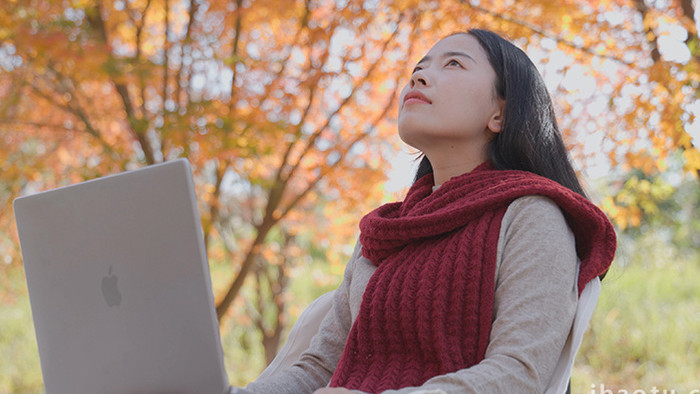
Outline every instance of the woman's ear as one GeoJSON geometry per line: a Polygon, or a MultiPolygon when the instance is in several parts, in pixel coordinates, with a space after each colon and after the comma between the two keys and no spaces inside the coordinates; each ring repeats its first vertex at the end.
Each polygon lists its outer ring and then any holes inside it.
{"type": "Polygon", "coordinates": [[[487,129],[494,133],[498,133],[502,130],[503,120],[503,116],[505,105],[505,100],[499,98],[496,101],[496,108],[489,121],[487,124],[487,129]]]}

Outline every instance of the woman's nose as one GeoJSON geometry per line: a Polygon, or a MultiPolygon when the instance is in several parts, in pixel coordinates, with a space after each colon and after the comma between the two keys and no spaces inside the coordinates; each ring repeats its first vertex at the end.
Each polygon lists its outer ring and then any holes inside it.
{"type": "Polygon", "coordinates": [[[413,73],[410,80],[410,85],[412,89],[416,84],[418,84],[423,86],[427,86],[428,84],[427,80],[425,76],[422,71],[423,70],[420,70],[413,73]]]}

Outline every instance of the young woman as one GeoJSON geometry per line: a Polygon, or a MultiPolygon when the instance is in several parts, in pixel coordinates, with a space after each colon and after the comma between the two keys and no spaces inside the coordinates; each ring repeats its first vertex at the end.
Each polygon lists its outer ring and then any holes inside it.
{"type": "Polygon", "coordinates": [[[617,246],[613,228],[603,213],[588,201],[570,163],[554,115],[551,99],[537,70],[523,51],[490,31],[473,30],[448,36],[437,42],[416,67],[400,97],[399,133],[403,141],[424,153],[416,178],[404,201],[380,206],[360,221],[361,235],[330,309],[308,349],[293,366],[236,391],[259,393],[338,393],[360,392],[379,393],[485,393],[544,392],[569,334],[581,290],[592,279],[607,272],[617,246]]]}

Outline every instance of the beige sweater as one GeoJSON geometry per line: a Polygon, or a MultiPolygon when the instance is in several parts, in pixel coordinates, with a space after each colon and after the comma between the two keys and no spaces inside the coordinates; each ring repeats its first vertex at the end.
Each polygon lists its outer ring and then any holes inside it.
{"type": "MultiPolygon", "coordinates": [[[[473,367],[432,378],[421,386],[385,391],[386,393],[542,393],[549,382],[556,363],[569,333],[578,302],[576,281],[578,266],[574,237],[558,207],[549,199],[539,196],[527,196],[514,201],[507,210],[503,218],[498,242],[494,315],[490,340],[484,360],[473,367]]],[[[324,319],[309,348],[294,365],[272,376],[257,380],[246,387],[234,391],[244,393],[309,393],[328,384],[341,355],[352,324],[358,314],[364,290],[376,267],[361,255],[359,242],[345,270],[344,279],[335,293],[332,309],[324,319]]]]}

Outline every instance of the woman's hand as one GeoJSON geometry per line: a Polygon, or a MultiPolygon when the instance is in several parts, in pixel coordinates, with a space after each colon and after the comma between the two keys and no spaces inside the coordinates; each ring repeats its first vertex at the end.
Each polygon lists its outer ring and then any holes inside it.
{"type": "Polygon", "coordinates": [[[360,393],[357,391],[353,391],[340,387],[324,387],[326,388],[322,388],[315,391],[314,394],[351,394],[360,393]]]}

